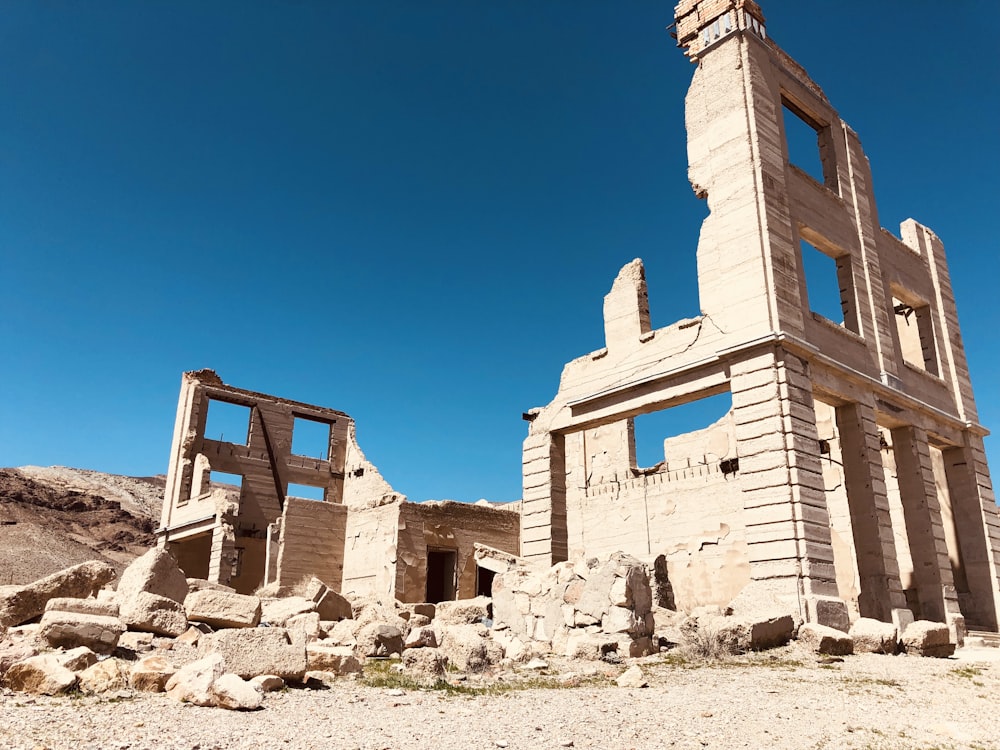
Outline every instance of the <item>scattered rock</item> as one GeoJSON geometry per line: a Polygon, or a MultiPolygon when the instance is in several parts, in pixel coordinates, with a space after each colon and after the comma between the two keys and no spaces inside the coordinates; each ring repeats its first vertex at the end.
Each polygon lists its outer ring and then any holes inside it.
{"type": "Polygon", "coordinates": [[[170,598],[148,592],[141,591],[136,593],[127,604],[122,604],[122,617],[129,629],[163,636],[176,637],[182,635],[188,628],[188,617],[183,605],[170,598]]]}
{"type": "Polygon", "coordinates": [[[402,662],[405,673],[420,684],[427,686],[432,686],[445,677],[449,659],[438,648],[424,648],[409,650],[403,653],[402,662]]]}
{"type": "Polygon", "coordinates": [[[211,687],[215,680],[224,674],[224,658],[219,654],[213,654],[186,665],[179,670],[167,681],[165,688],[167,695],[178,701],[191,703],[200,706],[210,706],[214,704],[214,700],[210,692],[211,687]]]}
{"type": "Polygon", "coordinates": [[[188,584],[184,574],[171,554],[162,548],[152,548],[134,561],[124,570],[117,586],[118,598],[123,610],[123,617],[127,620],[129,616],[127,612],[138,594],[146,593],[169,599],[179,604],[183,604],[189,591],[188,584]]]}
{"type": "Polygon", "coordinates": [[[896,626],[891,623],[886,623],[870,618],[859,618],[851,627],[849,633],[854,645],[854,653],[867,653],[890,654],[896,653],[898,645],[898,635],[896,626]]]}
{"type": "Polygon", "coordinates": [[[950,634],[948,624],[919,620],[908,625],[904,631],[901,639],[903,647],[906,653],[927,657],[944,658],[952,656],[955,650],[955,645],[950,642],[950,634]]]}
{"type": "Polygon", "coordinates": [[[261,620],[272,626],[284,627],[289,619],[298,615],[316,611],[315,603],[310,600],[296,595],[278,599],[265,599],[261,600],[262,611],[261,620]]]}
{"type": "Polygon", "coordinates": [[[263,700],[263,690],[254,683],[245,681],[236,674],[228,673],[220,676],[214,681],[209,689],[209,694],[215,706],[230,710],[256,710],[260,708],[263,700]]]}
{"type": "Polygon", "coordinates": [[[205,623],[215,628],[254,628],[259,624],[261,617],[261,601],[257,597],[237,594],[229,591],[213,589],[201,589],[188,594],[184,604],[188,619],[192,621],[205,623]]]}
{"type": "Polygon", "coordinates": [[[476,598],[441,602],[436,605],[436,614],[434,618],[439,624],[477,624],[489,618],[489,610],[491,603],[491,598],[481,596],[476,598]]]}
{"type": "Polygon", "coordinates": [[[317,644],[309,644],[306,648],[306,654],[309,671],[319,671],[339,675],[362,672],[362,661],[355,654],[355,650],[348,646],[329,646],[317,644]]]}
{"type": "Polygon", "coordinates": [[[628,688],[641,688],[649,685],[645,678],[644,674],[638,665],[633,665],[627,669],[616,679],[616,683],[619,687],[628,688]]]}
{"type": "Polygon", "coordinates": [[[145,692],[163,692],[167,683],[176,672],[172,664],[166,657],[159,655],[153,655],[141,659],[132,666],[129,675],[129,683],[134,689],[145,692]]]}
{"type": "Polygon", "coordinates": [[[56,652],[52,655],[57,659],[58,663],[73,672],[78,672],[87,668],[96,663],[98,660],[97,654],[90,649],[84,646],[80,646],[61,653],[56,652]]]}
{"type": "Polygon", "coordinates": [[[799,630],[798,637],[799,642],[816,653],[834,656],[848,655],[853,653],[853,641],[849,635],[841,631],[825,626],[813,623],[804,623],[799,630]]]}
{"type": "Polygon", "coordinates": [[[396,626],[382,623],[371,623],[362,627],[356,636],[356,651],[360,656],[371,657],[389,656],[393,654],[402,654],[404,647],[403,637],[400,629],[396,626]]]}
{"type": "Polygon", "coordinates": [[[307,666],[307,661],[305,644],[292,644],[287,633],[283,628],[242,628],[224,630],[202,637],[198,644],[199,655],[218,654],[224,658],[227,671],[246,679],[265,674],[277,675],[288,681],[298,682],[303,679],[307,666]]]}
{"type": "Polygon", "coordinates": [[[79,676],[79,686],[82,691],[95,694],[100,694],[118,691],[126,688],[128,684],[129,670],[126,664],[121,660],[110,658],[94,664],[83,671],[79,676]]]}
{"type": "Polygon", "coordinates": [[[50,610],[45,612],[40,623],[39,634],[50,646],[73,648],[79,646],[85,646],[100,654],[110,654],[116,647],[120,636],[126,628],[117,617],[50,610]]]}
{"type": "Polygon", "coordinates": [[[426,626],[411,628],[404,642],[405,649],[429,647],[434,649],[438,646],[436,633],[433,627],[426,626]]]}
{"type": "Polygon", "coordinates": [[[259,675],[250,679],[251,683],[259,687],[264,693],[277,691],[283,689],[286,685],[285,681],[280,677],[275,675],[259,675]]]}
{"type": "Polygon", "coordinates": [[[75,686],[78,679],[73,672],[60,664],[57,658],[51,655],[39,655],[15,663],[6,671],[0,684],[12,690],[43,695],[55,695],[66,691],[75,686]]]}

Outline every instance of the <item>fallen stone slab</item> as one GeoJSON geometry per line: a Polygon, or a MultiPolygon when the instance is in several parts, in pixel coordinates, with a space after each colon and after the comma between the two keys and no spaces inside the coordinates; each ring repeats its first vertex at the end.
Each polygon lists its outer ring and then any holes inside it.
{"type": "Polygon", "coordinates": [[[404,646],[406,649],[427,647],[434,648],[438,646],[436,633],[433,627],[426,626],[411,628],[404,641],[404,646]]]}
{"type": "Polygon", "coordinates": [[[272,626],[284,627],[290,619],[298,615],[316,611],[315,602],[300,596],[290,596],[278,599],[261,599],[262,612],[261,620],[272,626]]]}
{"type": "Polygon", "coordinates": [[[45,612],[39,625],[39,636],[51,646],[55,647],[74,648],[78,646],[85,646],[99,654],[109,654],[116,648],[119,638],[126,628],[117,617],[50,610],[45,612]]]}
{"type": "Polygon", "coordinates": [[[244,681],[239,675],[228,673],[220,676],[214,681],[209,689],[209,694],[215,706],[229,710],[256,710],[261,707],[263,700],[263,690],[251,682],[244,681]]]}
{"type": "Polygon", "coordinates": [[[317,644],[310,644],[305,648],[308,662],[308,672],[325,672],[338,675],[344,675],[362,672],[363,659],[359,659],[352,648],[348,646],[328,646],[317,644]]]}
{"type": "Polygon", "coordinates": [[[259,624],[261,617],[261,602],[259,598],[215,589],[201,589],[187,594],[184,604],[188,619],[192,621],[205,623],[215,628],[254,628],[259,624]]]}
{"type": "Polygon", "coordinates": [[[304,644],[291,644],[287,631],[281,628],[243,628],[224,630],[201,637],[198,643],[199,656],[217,654],[224,658],[227,671],[246,679],[265,674],[277,675],[288,681],[299,682],[303,679],[307,666],[306,648],[304,644]]]}
{"type": "Polygon", "coordinates": [[[12,690],[40,695],[56,695],[67,691],[77,684],[78,678],[73,672],[60,664],[57,658],[51,655],[39,655],[14,663],[6,672],[0,681],[0,685],[12,690]]]}
{"type": "Polygon", "coordinates": [[[851,627],[849,633],[854,645],[854,653],[895,654],[898,648],[898,633],[895,625],[870,618],[859,618],[851,627]]]}
{"type": "Polygon", "coordinates": [[[441,602],[436,605],[436,613],[434,619],[440,624],[477,624],[489,618],[489,608],[492,600],[487,597],[481,596],[475,598],[462,600],[446,601],[441,602]]]}
{"type": "Polygon", "coordinates": [[[113,657],[96,663],[79,674],[79,688],[85,693],[99,694],[118,691],[128,686],[129,669],[126,663],[113,657]]]}
{"type": "Polygon", "coordinates": [[[189,591],[186,577],[171,554],[162,548],[152,548],[131,563],[123,572],[117,586],[118,598],[123,608],[127,608],[137,594],[146,593],[167,598],[182,605],[189,591]]]}
{"type": "Polygon", "coordinates": [[[119,649],[126,649],[136,653],[152,651],[154,634],[150,632],[142,632],[126,631],[119,637],[118,646],[119,649]]]}
{"type": "Polygon", "coordinates": [[[52,654],[57,660],[59,664],[74,672],[79,672],[89,667],[98,661],[98,657],[96,653],[89,648],[82,646],[59,652],[55,652],[52,654]]]}
{"type": "Polygon", "coordinates": [[[818,654],[838,656],[853,654],[853,641],[847,633],[825,626],[812,623],[805,623],[799,628],[798,639],[801,644],[818,654]]]}
{"type": "Polygon", "coordinates": [[[98,561],[90,561],[73,566],[26,585],[17,587],[0,596],[0,626],[8,627],[23,624],[43,614],[47,602],[51,599],[60,597],[81,599],[96,595],[96,592],[115,578],[115,571],[109,564],[98,561]]]}
{"type": "Polygon", "coordinates": [[[314,603],[321,620],[338,621],[344,619],[350,619],[354,616],[351,604],[347,599],[329,587],[314,575],[305,586],[303,595],[314,603]]]}
{"type": "Polygon", "coordinates": [[[188,630],[188,617],[184,605],[171,598],[140,590],[128,602],[121,605],[122,619],[130,630],[177,638],[188,630]]]}
{"type": "Polygon", "coordinates": [[[955,650],[955,645],[950,640],[950,632],[947,624],[923,620],[918,620],[908,625],[904,631],[901,639],[902,645],[906,653],[925,657],[944,658],[952,656],[955,650]]]}
{"type": "Polygon", "coordinates": [[[72,613],[110,617],[119,618],[119,607],[116,601],[112,600],[91,598],[87,599],[79,598],[58,597],[49,600],[46,604],[45,611],[58,611],[72,613]]]}
{"type": "Polygon", "coordinates": [[[459,624],[442,627],[438,648],[448,659],[450,664],[462,671],[482,672],[503,659],[503,648],[487,636],[488,630],[482,625],[459,624]]]}

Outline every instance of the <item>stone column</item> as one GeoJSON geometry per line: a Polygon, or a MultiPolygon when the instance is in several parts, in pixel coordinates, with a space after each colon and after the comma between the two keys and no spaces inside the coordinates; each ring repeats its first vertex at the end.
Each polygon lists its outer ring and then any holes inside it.
{"type": "Polygon", "coordinates": [[[811,383],[805,362],[778,349],[731,365],[731,385],[741,487],[743,495],[752,586],[769,590],[774,596],[796,608],[805,619],[846,630],[849,624],[846,604],[838,597],[829,523],[821,471],[811,383]]]}
{"type": "Polygon", "coordinates": [[[919,428],[906,426],[892,430],[892,440],[897,471],[897,479],[913,570],[914,579],[920,606],[919,618],[947,623],[949,614],[959,614],[959,610],[935,480],[925,431],[919,428]]]}
{"type": "Polygon", "coordinates": [[[567,559],[568,555],[568,545],[566,515],[566,488],[565,439],[563,435],[555,433],[529,434],[524,443],[523,462],[523,490],[520,543],[522,556],[548,566],[567,559]]]}
{"type": "Polygon", "coordinates": [[[981,438],[966,432],[964,446],[943,450],[946,477],[965,575],[970,592],[960,596],[962,611],[971,628],[996,631],[1000,622],[1000,521],[987,467],[981,438]]]}
{"type": "Polygon", "coordinates": [[[845,482],[860,580],[859,609],[861,616],[904,625],[912,616],[907,609],[900,579],[893,534],[878,431],[873,404],[854,403],[836,407],[836,418],[841,440],[845,482]]]}

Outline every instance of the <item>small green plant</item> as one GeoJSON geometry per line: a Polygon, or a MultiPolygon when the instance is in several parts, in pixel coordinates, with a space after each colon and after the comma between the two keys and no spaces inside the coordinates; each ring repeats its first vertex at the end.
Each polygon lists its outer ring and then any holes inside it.
{"type": "Polygon", "coordinates": [[[383,661],[370,661],[365,664],[361,679],[362,683],[370,687],[397,689],[412,691],[440,691],[452,695],[461,696],[498,695],[515,691],[534,689],[563,689],[584,686],[597,686],[608,683],[596,677],[581,678],[569,681],[563,680],[548,676],[533,677],[520,680],[491,682],[472,685],[450,682],[444,679],[439,679],[432,683],[423,683],[406,674],[392,668],[393,662],[383,661]]]}
{"type": "Polygon", "coordinates": [[[975,678],[981,676],[983,673],[983,668],[975,665],[970,665],[966,666],[958,667],[949,670],[949,674],[956,677],[968,679],[975,681],[975,678]]]}

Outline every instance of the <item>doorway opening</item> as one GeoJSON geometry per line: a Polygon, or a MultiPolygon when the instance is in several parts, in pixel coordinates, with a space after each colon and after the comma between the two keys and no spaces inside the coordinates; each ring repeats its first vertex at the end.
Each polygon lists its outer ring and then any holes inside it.
{"type": "Polygon", "coordinates": [[[427,552],[426,601],[430,603],[437,603],[456,599],[456,587],[455,583],[457,555],[455,550],[429,550],[427,552]]]}
{"type": "Polygon", "coordinates": [[[492,585],[496,572],[485,568],[477,566],[476,596],[492,597],[492,585]]]}

